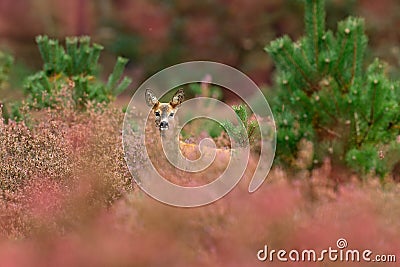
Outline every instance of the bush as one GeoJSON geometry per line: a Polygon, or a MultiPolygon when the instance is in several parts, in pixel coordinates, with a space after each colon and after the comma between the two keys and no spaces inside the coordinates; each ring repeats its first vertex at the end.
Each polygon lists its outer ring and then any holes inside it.
{"type": "Polygon", "coordinates": [[[84,107],[87,112],[77,112],[73,104],[72,91],[67,87],[60,89],[58,97],[67,101],[58,105],[57,109],[44,111],[36,118],[32,117],[29,128],[24,121],[18,122],[10,121],[6,124],[1,118],[0,111],[0,159],[0,209],[4,216],[0,221],[0,235],[6,235],[13,238],[34,234],[37,225],[36,216],[40,217],[34,209],[43,206],[44,214],[49,214],[48,209],[54,206],[56,214],[44,219],[48,225],[60,232],[77,224],[83,219],[90,217],[94,211],[108,207],[125,193],[132,190],[132,182],[131,177],[123,157],[122,139],[120,131],[124,114],[121,110],[104,106],[106,104],[89,103],[84,107]],[[56,199],[63,204],[51,203],[53,192],[56,199]],[[31,197],[40,203],[32,204],[31,197]]]}
{"type": "Polygon", "coordinates": [[[367,46],[367,38],[364,32],[364,19],[351,17],[340,22],[336,33],[325,29],[325,19],[324,0],[305,0],[305,15],[306,35],[295,43],[287,36],[278,39],[267,45],[266,50],[275,61],[278,69],[277,85],[281,89],[273,106],[278,130],[278,161],[291,165],[298,152],[298,144],[303,138],[312,141],[316,152],[314,163],[320,162],[324,157],[329,156],[338,164],[345,163],[363,173],[372,172],[384,175],[390,167],[384,156],[391,152],[390,146],[400,145],[396,141],[400,126],[399,105],[399,81],[390,81],[386,74],[386,65],[377,59],[365,69],[364,57],[367,46]]]}
{"type": "Polygon", "coordinates": [[[66,50],[61,46],[57,40],[50,39],[46,36],[38,36],[36,39],[44,64],[42,70],[27,78],[25,84],[25,91],[28,96],[28,103],[37,108],[54,107],[56,103],[54,96],[62,88],[69,84],[72,88],[75,105],[78,109],[82,109],[87,101],[108,102],[127,88],[131,82],[131,79],[124,77],[120,82],[127,59],[119,57],[113,71],[109,77],[107,83],[102,82],[98,74],[100,67],[98,62],[103,46],[96,44],[90,45],[90,37],[74,37],[66,38],[66,50]]]}

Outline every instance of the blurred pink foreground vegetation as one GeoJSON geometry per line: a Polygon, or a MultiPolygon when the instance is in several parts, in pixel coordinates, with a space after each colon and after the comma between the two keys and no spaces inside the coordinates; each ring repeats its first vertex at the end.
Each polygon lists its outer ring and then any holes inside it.
{"type": "MultiPolygon", "coordinates": [[[[400,187],[389,180],[382,185],[377,178],[362,179],[343,171],[343,179],[337,177],[338,170],[332,169],[328,159],[320,169],[295,175],[274,167],[265,183],[256,193],[248,194],[247,187],[254,163],[250,162],[244,179],[232,192],[218,202],[201,208],[185,209],[166,206],[150,198],[133,185],[123,157],[121,142],[121,128],[123,113],[116,109],[88,104],[86,113],[77,113],[67,100],[59,109],[32,115],[29,127],[22,123],[0,123],[0,188],[1,192],[0,209],[0,250],[1,266],[254,266],[267,264],[257,261],[257,252],[266,245],[275,249],[310,249],[321,250],[330,247],[336,248],[336,239],[346,238],[351,249],[371,249],[375,254],[395,253],[400,246],[400,203],[398,199],[400,187]]],[[[278,262],[269,262],[267,266],[283,266],[278,262]]],[[[287,263],[288,266],[304,266],[303,263],[287,263]]],[[[372,263],[360,263],[360,266],[376,266],[372,263]]],[[[340,262],[332,263],[328,266],[343,266],[340,262]]],[[[307,263],[307,266],[317,266],[317,263],[307,263]]]]}

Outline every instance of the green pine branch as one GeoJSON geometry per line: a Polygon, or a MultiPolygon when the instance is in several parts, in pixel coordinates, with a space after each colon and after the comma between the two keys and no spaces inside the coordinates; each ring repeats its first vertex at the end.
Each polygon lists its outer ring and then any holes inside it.
{"type": "Polygon", "coordinates": [[[91,45],[90,37],[86,36],[80,37],[67,37],[65,41],[65,48],[60,44],[58,40],[51,39],[46,36],[38,36],[36,40],[43,62],[43,69],[35,74],[28,77],[25,81],[25,90],[28,96],[28,102],[37,108],[52,107],[57,104],[54,97],[63,87],[73,85],[73,96],[77,107],[82,108],[87,101],[108,102],[127,88],[132,80],[127,77],[123,77],[123,72],[128,60],[123,58],[118,59],[113,71],[110,75],[107,83],[102,82],[97,72],[100,68],[99,61],[100,54],[103,49],[101,45],[95,44],[91,45]]]}
{"type": "Polygon", "coordinates": [[[309,59],[313,66],[315,66],[318,70],[319,60],[320,54],[322,50],[323,42],[322,38],[325,32],[325,14],[324,1],[314,0],[305,0],[305,25],[307,36],[306,40],[307,48],[307,54],[309,59]]]}

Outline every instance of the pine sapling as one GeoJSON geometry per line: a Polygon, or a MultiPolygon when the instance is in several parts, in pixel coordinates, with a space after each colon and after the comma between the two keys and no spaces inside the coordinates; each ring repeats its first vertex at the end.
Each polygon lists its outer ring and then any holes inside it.
{"type": "Polygon", "coordinates": [[[25,90],[28,96],[28,103],[37,108],[52,107],[57,104],[54,97],[64,86],[70,86],[73,90],[73,97],[77,108],[80,109],[89,101],[102,102],[108,102],[127,88],[131,82],[131,79],[127,77],[122,78],[127,59],[122,58],[118,58],[113,71],[110,75],[107,84],[100,80],[99,73],[100,65],[98,61],[103,47],[97,44],[90,45],[90,37],[85,36],[81,37],[67,37],[65,43],[65,48],[56,40],[50,39],[46,36],[38,36],[36,39],[41,56],[44,62],[42,70],[27,78],[25,84],[25,90]]]}
{"type": "Polygon", "coordinates": [[[277,155],[280,163],[292,164],[297,154],[300,140],[305,139],[313,142],[315,150],[314,163],[318,163],[324,158],[328,156],[338,164],[344,163],[362,173],[373,172],[384,176],[396,160],[386,160],[386,158],[400,158],[399,154],[393,154],[399,144],[395,138],[400,134],[399,89],[399,81],[391,81],[386,74],[387,65],[377,59],[366,68],[365,56],[367,44],[364,19],[351,17],[338,23],[337,33],[325,29],[325,0],[305,0],[305,36],[294,42],[287,35],[270,43],[265,49],[275,62],[277,67],[277,76],[276,83],[279,88],[278,97],[273,105],[278,131],[278,140],[277,155]]]}

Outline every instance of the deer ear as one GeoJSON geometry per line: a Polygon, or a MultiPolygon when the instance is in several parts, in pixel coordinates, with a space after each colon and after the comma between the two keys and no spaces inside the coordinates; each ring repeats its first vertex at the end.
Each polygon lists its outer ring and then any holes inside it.
{"type": "Polygon", "coordinates": [[[175,94],[170,102],[170,105],[175,108],[176,107],[180,105],[184,100],[184,93],[183,89],[179,89],[175,94]]]}
{"type": "Polygon", "coordinates": [[[150,89],[146,89],[145,96],[146,104],[151,107],[153,107],[160,102],[158,100],[157,98],[154,94],[150,89]]]}

